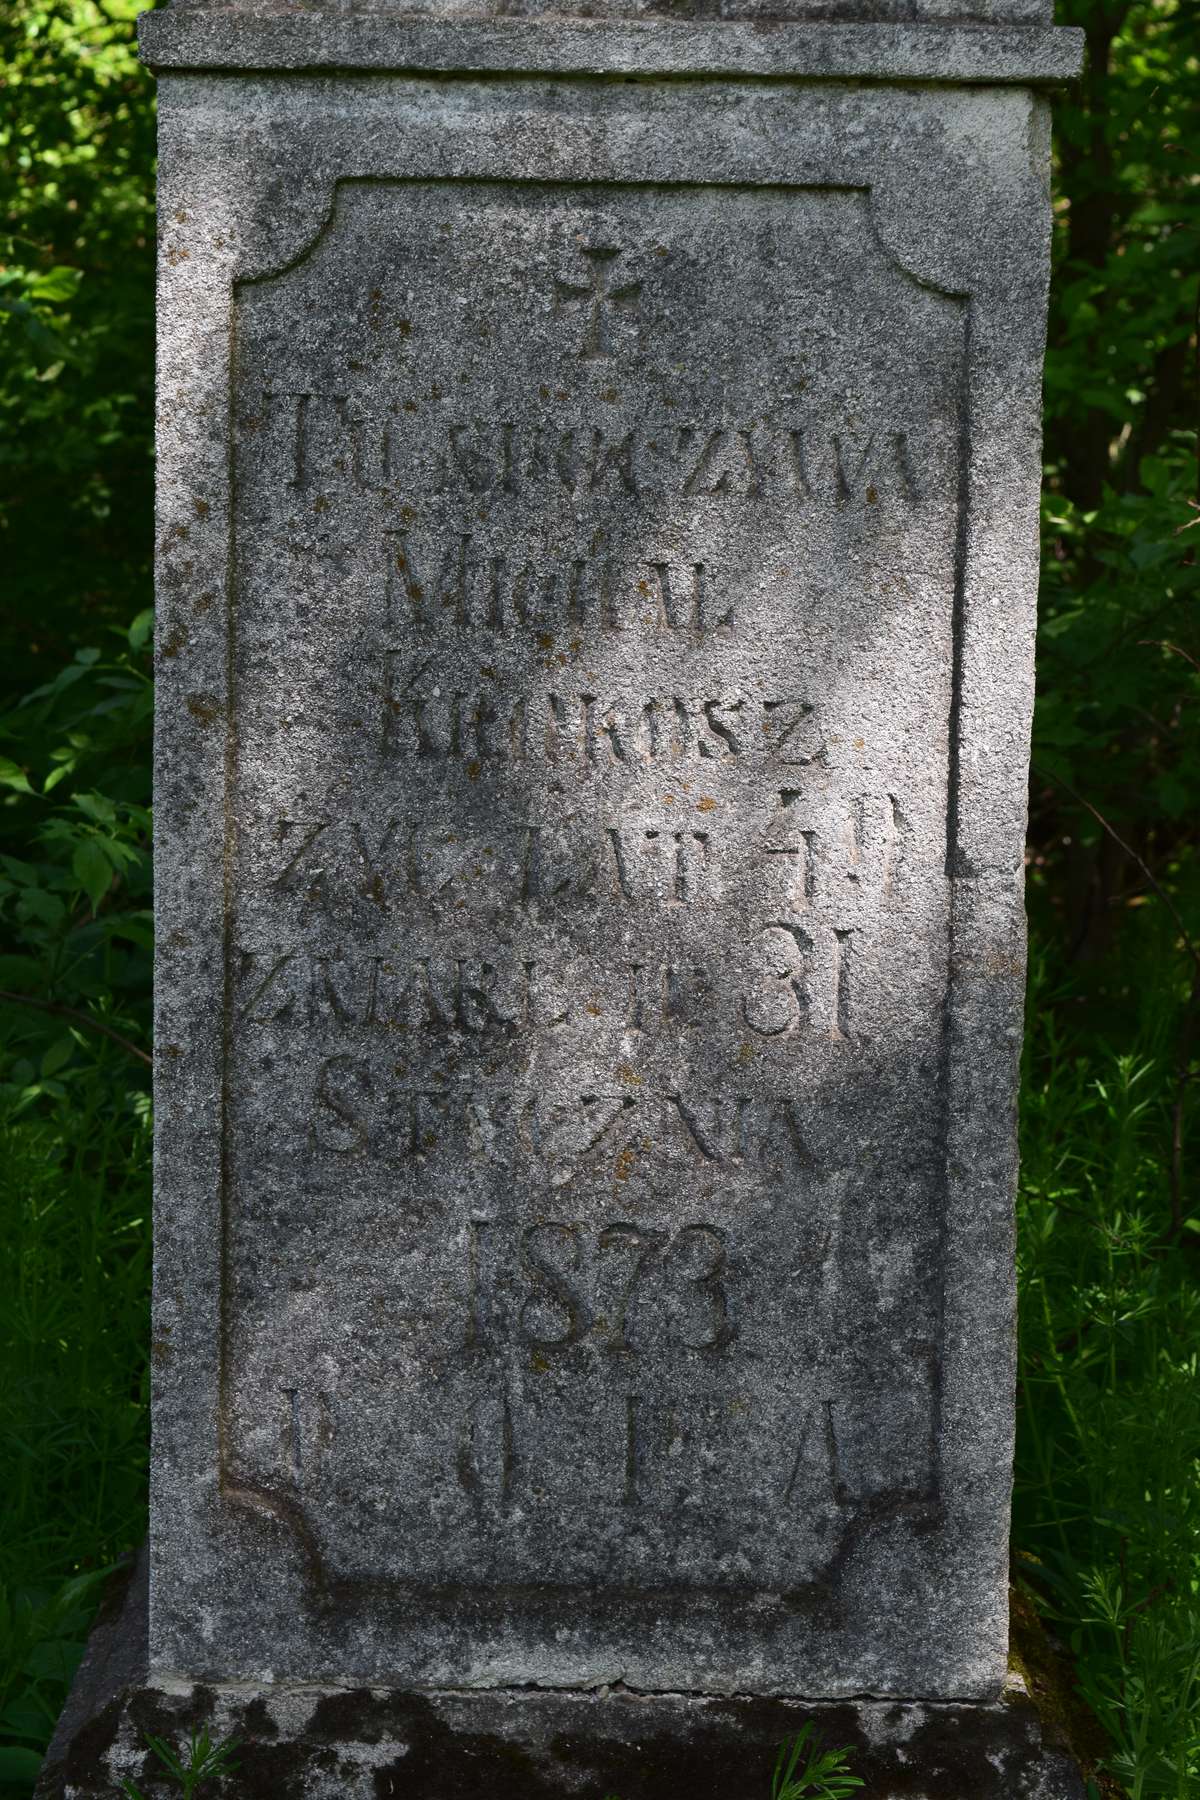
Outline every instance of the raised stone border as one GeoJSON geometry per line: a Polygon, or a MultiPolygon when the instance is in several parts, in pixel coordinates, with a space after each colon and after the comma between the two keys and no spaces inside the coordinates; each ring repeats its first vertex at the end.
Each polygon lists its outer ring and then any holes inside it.
{"type": "Polygon", "coordinates": [[[154,69],[233,69],[244,71],[368,70],[418,74],[533,73],[558,75],[788,78],[1040,85],[1060,83],[1079,75],[1084,35],[1080,29],[1017,26],[833,24],[689,24],[556,20],[552,31],[540,20],[424,22],[378,14],[256,13],[187,7],[145,14],[138,21],[141,57],[154,69]]]}

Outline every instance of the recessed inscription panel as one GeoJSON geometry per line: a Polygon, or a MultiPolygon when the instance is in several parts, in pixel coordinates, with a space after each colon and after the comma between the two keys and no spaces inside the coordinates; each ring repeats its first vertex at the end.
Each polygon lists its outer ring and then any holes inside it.
{"type": "Polygon", "coordinates": [[[888,258],[856,191],[346,182],[320,239],[292,269],[237,291],[236,838],[229,980],[232,1013],[226,1335],[227,1480],[297,1507],[326,1570],[348,1581],[794,1591],[828,1572],[857,1520],[937,1515],[943,1117],[939,1081],[948,941],[946,850],[964,316],[958,301],[920,288],[888,258]]]}

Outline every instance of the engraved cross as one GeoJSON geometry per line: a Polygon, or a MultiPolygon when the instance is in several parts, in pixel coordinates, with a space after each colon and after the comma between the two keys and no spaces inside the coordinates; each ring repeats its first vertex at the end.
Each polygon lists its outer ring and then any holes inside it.
{"type": "Polygon", "coordinates": [[[560,306],[583,306],[588,309],[580,355],[584,360],[598,360],[614,354],[610,334],[611,312],[636,313],[641,289],[641,282],[629,282],[615,287],[611,282],[611,266],[622,252],[614,247],[587,247],[581,252],[590,266],[590,280],[587,286],[574,285],[561,279],[556,279],[556,298],[560,306]]]}

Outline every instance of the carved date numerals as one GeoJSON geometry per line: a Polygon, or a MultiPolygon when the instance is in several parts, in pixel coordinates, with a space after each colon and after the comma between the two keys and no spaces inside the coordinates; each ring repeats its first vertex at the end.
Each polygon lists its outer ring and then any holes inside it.
{"type": "Polygon", "coordinates": [[[541,1353],[559,1351],[587,1342],[606,1354],[636,1354],[664,1346],[708,1352],[725,1352],[737,1337],[728,1288],[727,1234],[714,1224],[690,1223],[674,1233],[619,1220],[594,1231],[576,1222],[538,1222],[512,1232],[494,1220],[471,1220],[468,1250],[470,1295],[466,1347],[478,1351],[511,1341],[541,1353]]]}
{"type": "Polygon", "coordinates": [[[522,1235],[523,1259],[535,1286],[521,1304],[518,1316],[518,1337],[539,1349],[555,1349],[579,1342],[587,1334],[591,1323],[589,1310],[577,1282],[581,1260],[580,1229],[570,1224],[543,1224],[527,1227],[522,1235]]]}

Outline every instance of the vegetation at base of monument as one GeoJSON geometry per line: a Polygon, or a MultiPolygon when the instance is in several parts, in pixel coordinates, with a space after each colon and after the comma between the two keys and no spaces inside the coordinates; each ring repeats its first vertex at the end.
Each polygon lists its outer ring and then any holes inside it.
{"type": "MultiPolygon", "coordinates": [[[[0,1792],[29,1791],[41,1764],[41,1751],[59,1711],[92,1619],[105,1570],[93,1570],[57,1583],[38,1586],[0,1584],[0,1792]]],[[[88,1545],[90,1535],[87,1520],[78,1531],[79,1543],[88,1545]]]]}
{"type": "MultiPolygon", "coordinates": [[[[177,1755],[165,1741],[147,1733],[144,1742],[165,1770],[173,1785],[178,1787],[184,1800],[188,1800],[205,1783],[236,1773],[238,1766],[235,1756],[239,1741],[233,1738],[214,1744],[206,1728],[190,1736],[185,1757],[177,1755]]],[[[120,1784],[127,1800],[145,1800],[141,1790],[128,1778],[120,1784]]]]}
{"type": "Polygon", "coordinates": [[[822,1749],[810,1722],[804,1725],[794,1738],[780,1747],[771,1782],[770,1800],[846,1800],[865,1783],[849,1771],[850,1750],[846,1747],[822,1749]]]}
{"type": "MultiPolygon", "coordinates": [[[[865,1783],[848,1771],[850,1752],[847,1748],[822,1749],[811,1724],[806,1724],[794,1738],[780,1746],[770,1785],[770,1800],[846,1800],[865,1783]],[[802,1754],[805,1762],[797,1773],[802,1754]]],[[[202,1784],[237,1773],[236,1753],[240,1742],[234,1737],[214,1745],[207,1728],[191,1733],[185,1754],[177,1754],[163,1739],[147,1733],[143,1741],[165,1771],[172,1785],[178,1787],[184,1800],[188,1800],[202,1784]]],[[[141,1789],[127,1777],[120,1784],[126,1800],[147,1800],[141,1789]]],[[[618,1795],[607,1795],[604,1800],[620,1800],[618,1795]]]]}
{"type": "Polygon", "coordinates": [[[1121,940],[1130,987],[1140,987],[1142,1015],[1131,1049],[1094,1051],[1091,1027],[1069,1022],[1082,997],[1039,948],[1033,961],[1023,1103],[1020,1257],[1021,1306],[1019,1443],[1014,1514],[1015,1572],[1074,1655],[1077,1686],[1112,1740],[1106,1763],[1133,1796],[1200,1794],[1200,1331],[1200,1217],[1188,1215],[1183,1233],[1174,1232],[1168,1155],[1175,1095],[1171,1040],[1186,998],[1163,1004],[1178,969],[1174,943],[1163,919],[1143,909],[1121,940]]]}
{"type": "MultiPolygon", "coordinates": [[[[1078,1684],[1108,1732],[1107,1775],[1133,1796],[1200,1800],[1200,1130],[1200,500],[1196,471],[1196,316],[1200,246],[1200,9],[1189,0],[1062,0],[1059,17],[1088,31],[1090,70],[1079,90],[1058,100],[1057,253],[1048,363],[1044,577],[1030,838],[1030,905],[1034,951],[1022,1120],[1020,1412],[1014,1542],[1016,1571],[1074,1657],[1078,1684]]],[[[9,0],[0,10],[0,625],[6,697],[0,704],[0,1421],[0,1791],[27,1793],[109,1567],[144,1533],[149,1170],[148,768],[152,327],[152,89],[131,56],[129,24],[140,0],[9,0]]]]}

